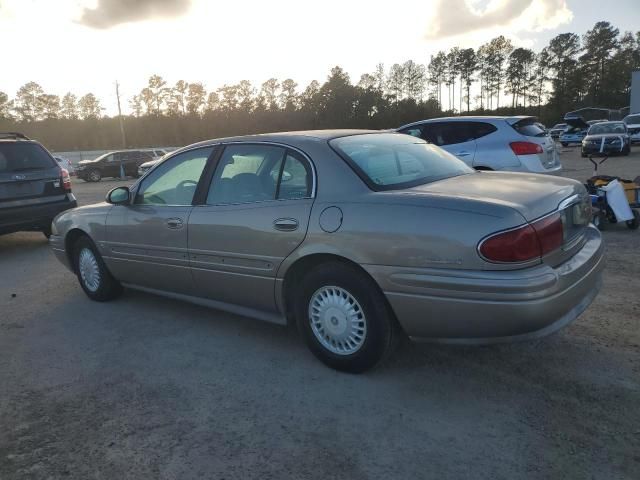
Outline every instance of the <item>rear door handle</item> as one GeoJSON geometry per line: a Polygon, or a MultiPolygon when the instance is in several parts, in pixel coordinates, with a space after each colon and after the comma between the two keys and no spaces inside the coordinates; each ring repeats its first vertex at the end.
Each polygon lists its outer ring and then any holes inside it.
{"type": "Polygon", "coordinates": [[[454,155],[461,157],[462,157],[470,155],[470,152],[464,151],[460,151],[462,152],[458,152],[454,155]]]}
{"type": "Polygon", "coordinates": [[[298,228],[299,224],[297,220],[292,218],[281,218],[274,221],[274,229],[282,231],[294,231],[298,228]]]}
{"type": "Polygon", "coordinates": [[[171,229],[178,229],[182,228],[183,224],[183,220],[180,218],[170,218],[166,220],[166,226],[171,229]]]}

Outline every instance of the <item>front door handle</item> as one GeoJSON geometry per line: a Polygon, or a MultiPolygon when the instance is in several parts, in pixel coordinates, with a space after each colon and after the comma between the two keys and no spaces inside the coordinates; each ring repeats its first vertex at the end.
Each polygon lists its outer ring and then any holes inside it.
{"type": "Polygon", "coordinates": [[[294,231],[298,229],[299,224],[297,220],[292,218],[281,218],[274,221],[274,228],[281,231],[294,231]]]}
{"type": "Polygon", "coordinates": [[[170,218],[166,220],[166,226],[171,229],[178,229],[182,228],[183,224],[183,220],[180,218],[170,218]]]}
{"type": "Polygon", "coordinates": [[[470,155],[470,152],[464,151],[460,151],[462,152],[458,152],[454,155],[461,157],[462,157],[470,155]]]}

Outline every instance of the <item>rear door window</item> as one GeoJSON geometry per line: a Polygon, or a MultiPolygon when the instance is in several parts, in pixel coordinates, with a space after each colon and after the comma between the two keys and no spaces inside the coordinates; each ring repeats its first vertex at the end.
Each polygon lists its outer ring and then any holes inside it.
{"type": "Polygon", "coordinates": [[[469,129],[469,133],[474,139],[478,139],[488,135],[498,130],[494,125],[484,122],[467,122],[467,128],[469,129]]]}
{"type": "Polygon", "coordinates": [[[444,146],[462,143],[474,140],[474,138],[469,127],[468,122],[440,122],[436,123],[431,123],[423,125],[423,139],[424,139],[438,146],[444,146]]]}
{"type": "Polygon", "coordinates": [[[0,173],[7,173],[49,169],[57,165],[53,159],[40,145],[33,143],[10,143],[0,143],[0,173]]]}

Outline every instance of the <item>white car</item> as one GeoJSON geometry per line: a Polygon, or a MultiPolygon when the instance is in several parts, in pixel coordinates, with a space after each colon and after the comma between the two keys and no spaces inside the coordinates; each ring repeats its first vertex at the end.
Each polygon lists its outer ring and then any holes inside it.
{"type": "Polygon", "coordinates": [[[554,141],[537,123],[537,118],[528,116],[461,116],[459,117],[437,118],[412,123],[398,128],[398,132],[420,137],[444,149],[477,170],[490,170],[558,174],[562,169],[554,141]]]}
{"type": "Polygon", "coordinates": [[[628,132],[630,136],[631,143],[640,143],[640,113],[636,114],[627,115],[623,120],[627,127],[628,132]]]}

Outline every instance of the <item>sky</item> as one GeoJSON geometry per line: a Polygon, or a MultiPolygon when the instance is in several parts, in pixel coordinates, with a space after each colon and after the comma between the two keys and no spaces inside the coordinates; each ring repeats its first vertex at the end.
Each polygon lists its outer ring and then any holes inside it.
{"type": "Polygon", "coordinates": [[[387,66],[410,59],[427,64],[432,53],[455,46],[475,48],[501,33],[516,45],[540,50],[556,34],[566,32],[584,33],[600,20],[608,20],[622,31],[640,29],[640,0],[618,0],[608,3],[603,0],[426,0],[410,2],[394,2],[374,0],[324,0],[320,2],[286,0],[227,2],[208,0],[0,0],[0,44],[5,55],[0,70],[0,90],[12,96],[27,81],[36,81],[49,93],[64,95],[68,90],[78,95],[91,92],[100,98],[109,116],[116,113],[115,81],[119,81],[124,113],[129,113],[129,98],[143,89],[150,75],[159,74],[171,85],[178,80],[202,81],[209,90],[245,79],[258,86],[268,78],[292,78],[303,88],[312,80],[325,81],[331,66],[340,65],[357,81],[362,73],[373,71],[378,62],[387,66]]]}

